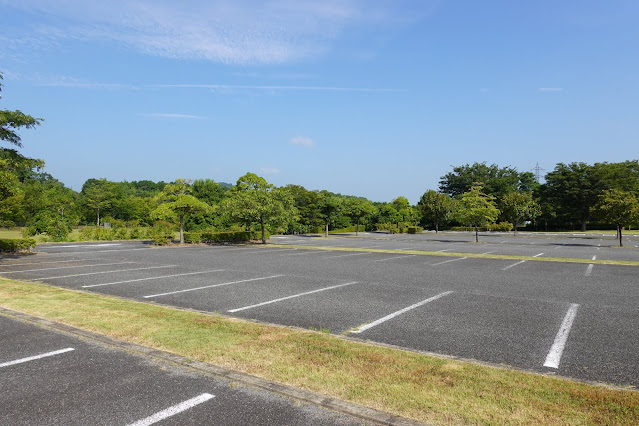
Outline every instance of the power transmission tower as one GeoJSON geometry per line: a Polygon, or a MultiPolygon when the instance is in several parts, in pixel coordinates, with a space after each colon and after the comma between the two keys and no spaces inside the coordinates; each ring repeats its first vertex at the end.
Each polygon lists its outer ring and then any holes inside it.
{"type": "Polygon", "coordinates": [[[539,172],[544,171],[546,170],[540,167],[538,162],[537,161],[536,166],[530,171],[534,171],[535,177],[538,183],[540,181],[541,173],[539,172]]]}

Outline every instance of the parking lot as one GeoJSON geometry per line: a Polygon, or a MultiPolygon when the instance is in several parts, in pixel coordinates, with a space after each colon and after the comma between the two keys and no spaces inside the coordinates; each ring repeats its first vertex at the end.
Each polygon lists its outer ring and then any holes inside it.
{"type": "Polygon", "coordinates": [[[2,392],[2,409],[0,413],[0,425],[148,425],[156,423],[181,425],[188,424],[200,425],[205,424],[236,425],[259,424],[352,425],[365,424],[355,419],[265,391],[207,376],[191,370],[104,346],[91,341],[67,335],[0,315],[0,388],[2,392]]]}
{"type": "Polygon", "coordinates": [[[60,286],[280,324],[314,329],[434,353],[618,385],[639,386],[639,267],[582,263],[546,262],[465,257],[463,253],[470,253],[605,260],[639,260],[639,238],[630,235],[623,250],[616,247],[615,235],[482,235],[478,245],[470,233],[414,235],[365,234],[358,238],[337,236],[326,239],[301,236],[274,237],[270,246],[192,246],[156,248],[140,242],[50,245],[39,247],[40,254],[21,258],[4,258],[0,263],[0,275],[17,279],[40,281],[60,286]],[[439,256],[401,253],[408,250],[436,251],[439,256]],[[368,249],[396,250],[392,253],[372,252],[368,249]]]}

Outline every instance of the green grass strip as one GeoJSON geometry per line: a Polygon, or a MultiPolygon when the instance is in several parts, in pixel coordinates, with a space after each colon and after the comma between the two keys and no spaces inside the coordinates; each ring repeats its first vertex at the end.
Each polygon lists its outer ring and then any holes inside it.
{"type": "Polygon", "coordinates": [[[437,252],[431,251],[409,250],[380,249],[372,248],[350,248],[342,247],[310,246],[306,245],[302,246],[283,244],[269,245],[269,247],[283,247],[301,249],[334,251],[357,252],[387,253],[392,254],[409,254],[429,256],[452,257],[461,257],[485,259],[510,260],[522,260],[542,262],[558,262],[588,264],[620,265],[631,266],[639,266],[639,261],[615,260],[597,260],[574,258],[548,257],[538,257],[514,255],[485,254],[456,252],[437,252]]]}
{"type": "Polygon", "coordinates": [[[362,343],[322,333],[261,324],[212,314],[203,314],[113,297],[0,278],[0,306],[130,342],[166,351],[374,408],[422,422],[448,424],[639,424],[639,392],[591,385],[529,373],[464,362],[362,343]]]}

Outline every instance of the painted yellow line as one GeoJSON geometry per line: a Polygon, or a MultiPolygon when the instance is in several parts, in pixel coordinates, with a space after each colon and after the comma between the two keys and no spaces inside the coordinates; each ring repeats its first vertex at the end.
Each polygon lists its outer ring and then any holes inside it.
{"type": "Polygon", "coordinates": [[[284,244],[268,245],[267,247],[286,247],[311,250],[341,251],[356,252],[384,253],[407,254],[411,254],[428,256],[461,257],[484,259],[507,260],[525,260],[541,262],[575,263],[584,264],[618,265],[639,267],[639,261],[613,260],[596,260],[576,258],[541,257],[514,255],[490,254],[469,253],[459,252],[443,252],[431,251],[409,250],[381,249],[371,248],[336,247],[326,246],[301,246],[284,244]]]}

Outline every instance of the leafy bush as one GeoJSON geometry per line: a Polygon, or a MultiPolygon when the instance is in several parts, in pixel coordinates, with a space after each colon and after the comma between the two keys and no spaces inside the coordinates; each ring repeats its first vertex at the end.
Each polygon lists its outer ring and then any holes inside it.
{"type": "Polygon", "coordinates": [[[508,232],[512,230],[512,223],[508,222],[501,222],[497,224],[489,224],[487,227],[489,231],[494,232],[508,232]]]}
{"type": "Polygon", "coordinates": [[[24,238],[22,239],[0,239],[0,251],[8,252],[29,251],[36,245],[36,240],[28,238],[24,238]]]}
{"type": "Polygon", "coordinates": [[[168,234],[164,233],[166,234],[154,234],[152,238],[155,245],[159,245],[161,246],[170,244],[173,240],[173,233],[168,234]]]}
{"type": "Polygon", "coordinates": [[[421,233],[423,230],[423,228],[418,226],[409,226],[407,229],[407,233],[410,234],[414,234],[421,233]]]}
{"type": "MultiPolygon", "coordinates": [[[[261,231],[239,231],[217,232],[201,232],[201,242],[210,243],[215,243],[230,242],[235,243],[261,239],[261,231]]],[[[265,232],[265,237],[268,239],[270,236],[269,232],[265,232]]]]}
{"type": "Polygon", "coordinates": [[[193,231],[191,232],[185,232],[184,235],[184,239],[186,243],[201,243],[202,241],[202,232],[193,231]]]}

